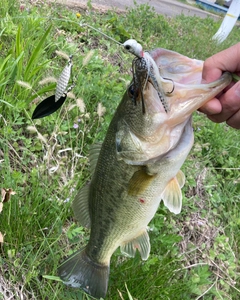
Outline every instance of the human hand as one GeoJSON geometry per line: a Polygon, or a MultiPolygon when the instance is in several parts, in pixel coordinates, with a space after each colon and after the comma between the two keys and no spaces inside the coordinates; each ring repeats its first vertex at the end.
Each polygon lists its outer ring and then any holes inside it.
{"type": "MultiPolygon", "coordinates": [[[[200,108],[199,110],[207,115],[210,120],[217,123],[225,122],[230,126],[237,129],[240,129],[240,81],[236,82],[232,81],[226,89],[220,94],[200,108]]],[[[202,75],[203,81],[208,83],[218,79],[224,71],[228,71],[240,76],[240,43],[237,44],[229,48],[218,53],[207,59],[204,63],[202,75]]]]}

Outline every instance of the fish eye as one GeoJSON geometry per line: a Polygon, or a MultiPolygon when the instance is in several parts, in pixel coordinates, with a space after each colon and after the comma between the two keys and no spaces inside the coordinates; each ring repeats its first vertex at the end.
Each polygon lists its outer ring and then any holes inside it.
{"type": "Polygon", "coordinates": [[[132,83],[128,89],[128,94],[130,98],[136,98],[138,95],[138,90],[136,90],[134,85],[132,83]]]}

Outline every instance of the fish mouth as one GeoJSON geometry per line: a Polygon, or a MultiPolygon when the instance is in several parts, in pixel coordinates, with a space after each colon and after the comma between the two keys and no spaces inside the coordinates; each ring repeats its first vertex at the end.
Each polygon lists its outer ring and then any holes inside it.
{"type": "Polygon", "coordinates": [[[226,72],[217,80],[211,83],[205,84],[202,83],[202,77],[203,61],[195,59],[193,59],[173,51],[161,48],[157,48],[149,52],[144,52],[143,57],[138,57],[134,59],[132,68],[133,74],[132,86],[133,94],[133,98],[135,102],[140,101],[142,102],[142,110],[145,115],[148,106],[153,107],[153,101],[156,111],[163,113],[170,119],[180,114],[178,113],[189,115],[195,110],[196,110],[224,89],[231,81],[232,75],[226,72]],[[161,103],[160,109],[158,103],[161,103]]]}
{"type": "Polygon", "coordinates": [[[161,48],[157,48],[149,52],[149,53],[157,67],[155,70],[155,77],[159,76],[166,79],[170,79],[177,83],[184,84],[200,84],[202,80],[202,76],[203,62],[202,60],[193,59],[176,52],[169,50],[161,48]]]}

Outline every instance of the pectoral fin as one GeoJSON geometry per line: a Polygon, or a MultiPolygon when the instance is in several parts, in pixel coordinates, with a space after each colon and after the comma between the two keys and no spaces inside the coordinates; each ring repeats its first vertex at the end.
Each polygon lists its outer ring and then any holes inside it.
{"type": "Polygon", "coordinates": [[[147,260],[150,252],[150,243],[148,234],[146,230],[146,229],[142,231],[139,236],[134,239],[123,244],[122,244],[120,248],[122,253],[130,257],[134,257],[136,253],[136,250],[137,248],[140,253],[142,260],[147,260]]]}
{"type": "Polygon", "coordinates": [[[178,181],[176,177],[171,180],[170,181],[164,190],[161,196],[163,200],[165,206],[172,212],[176,214],[178,214],[181,212],[182,202],[182,195],[180,186],[178,181]]]}
{"type": "Polygon", "coordinates": [[[185,183],[185,175],[184,174],[180,169],[176,176],[178,182],[180,186],[181,189],[184,185],[185,183]]]}
{"type": "Polygon", "coordinates": [[[144,192],[145,190],[151,183],[154,178],[154,175],[148,175],[144,169],[145,168],[141,168],[141,169],[135,172],[129,182],[128,187],[128,194],[132,196],[136,196],[144,192]]]}

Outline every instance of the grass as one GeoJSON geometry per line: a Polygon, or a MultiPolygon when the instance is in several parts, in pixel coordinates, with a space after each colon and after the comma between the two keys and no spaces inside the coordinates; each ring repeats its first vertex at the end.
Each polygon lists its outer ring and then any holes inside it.
{"type": "MultiPolygon", "coordinates": [[[[112,116],[131,77],[131,57],[120,49],[118,45],[88,27],[79,25],[80,21],[99,29],[121,43],[131,37],[137,39],[146,50],[161,47],[176,51],[193,58],[204,59],[216,52],[238,42],[239,29],[235,27],[227,41],[217,46],[211,39],[221,23],[208,18],[186,17],[181,15],[171,19],[157,14],[147,5],[136,6],[124,15],[113,11],[102,13],[93,10],[88,2],[88,12],[80,12],[82,16],[78,19],[75,11],[41,1],[25,1],[24,6],[13,0],[3,0],[0,10],[0,108],[0,176],[1,188],[10,188],[17,193],[4,203],[0,218],[0,232],[5,236],[0,251],[0,299],[89,299],[89,297],[76,290],[69,289],[56,279],[56,270],[61,260],[81,245],[86,243],[89,236],[88,230],[79,226],[73,218],[71,203],[78,189],[89,178],[88,163],[89,146],[96,141],[103,139],[112,116]],[[53,93],[56,85],[54,78],[58,77],[66,63],[65,55],[73,54],[73,69],[76,85],[61,111],[45,119],[31,121],[31,114],[40,101],[53,93]]],[[[149,260],[143,263],[137,255],[134,259],[126,259],[117,251],[112,258],[109,291],[106,299],[206,299],[240,299],[240,263],[239,259],[240,235],[239,193],[240,189],[239,164],[240,133],[222,124],[215,124],[207,120],[203,115],[196,113],[194,117],[195,143],[190,155],[184,166],[187,181],[184,190],[183,212],[176,217],[161,206],[150,225],[151,253],[149,260]]]]}

